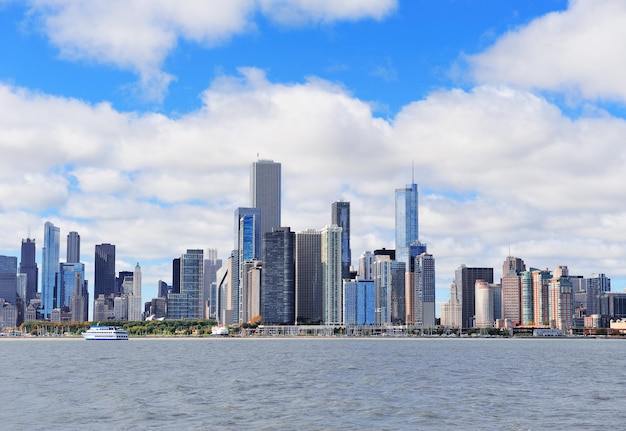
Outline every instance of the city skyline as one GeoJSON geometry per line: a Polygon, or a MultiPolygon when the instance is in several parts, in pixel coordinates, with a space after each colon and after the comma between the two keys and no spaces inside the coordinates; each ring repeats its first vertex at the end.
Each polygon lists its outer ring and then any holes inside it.
{"type": "Polygon", "coordinates": [[[60,256],[66,256],[66,234],[79,232],[85,273],[93,293],[93,246],[109,242],[117,246],[116,269],[130,271],[141,261],[144,298],[157,297],[158,279],[171,280],[171,259],[189,250],[215,248],[223,261],[232,250],[232,211],[249,205],[249,166],[255,159],[281,162],[282,224],[295,232],[321,228],[329,223],[329,204],[350,201],[350,238],[353,267],[361,251],[394,247],[394,190],[412,182],[419,184],[420,238],[437,261],[437,303],[449,299],[449,287],[458,266],[499,268],[506,255],[521,256],[528,265],[551,268],[566,264],[574,274],[606,273],[615,292],[626,286],[626,206],[622,184],[626,181],[623,64],[617,48],[626,7],[622,2],[602,0],[527,2],[424,2],[367,0],[341,10],[326,2],[315,8],[286,0],[283,10],[254,3],[229,5],[229,15],[191,2],[175,12],[162,5],[140,15],[140,8],[129,8],[123,21],[112,6],[94,14],[92,2],[71,6],[67,3],[4,2],[0,8],[0,51],[7,61],[0,65],[0,108],[3,112],[0,139],[0,255],[19,256],[22,239],[35,238],[40,273],[44,222],[49,221],[61,229],[60,256]],[[117,22],[115,38],[143,31],[147,38],[130,37],[121,51],[110,31],[100,31],[107,22],[117,22]]]}

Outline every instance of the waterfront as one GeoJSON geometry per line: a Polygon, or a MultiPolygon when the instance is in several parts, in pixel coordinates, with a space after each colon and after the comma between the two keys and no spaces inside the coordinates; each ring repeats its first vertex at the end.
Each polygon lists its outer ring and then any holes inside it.
{"type": "Polygon", "coordinates": [[[78,339],[1,339],[0,349],[7,361],[0,373],[3,388],[0,399],[3,430],[145,429],[306,430],[454,429],[521,430],[619,428],[626,419],[624,390],[626,346],[623,340],[591,339],[555,339],[277,338],[253,339],[222,338],[132,339],[127,342],[88,342],[78,339]]]}

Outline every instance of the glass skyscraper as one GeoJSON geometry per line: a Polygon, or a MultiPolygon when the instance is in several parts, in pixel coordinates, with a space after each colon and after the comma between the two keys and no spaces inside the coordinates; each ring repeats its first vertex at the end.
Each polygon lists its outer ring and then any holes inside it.
{"type": "Polygon", "coordinates": [[[35,298],[37,294],[38,280],[38,267],[36,261],[36,247],[34,239],[23,239],[21,249],[21,258],[19,270],[20,274],[26,274],[26,295],[24,299],[24,304],[27,306],[31,300],[35,298]]]}
{"type": "Polygon", "coordinates": [[[271,232],[272,228],[281,226],[281,164],[270,160],[260,160],[253,163],[251,167],[250,184],[250,203],[251,207],[259,209],[261,218],[261,235],[267,232],[271,232]]]}
{"type": "Polygon", "coordinates": [[[44,226],[44,242],[42,250],[42,270],[41,293],[41,300],[42,314],[45,318],[49,318],[52,310],[56,307],[55,300],[57,296],[55,290],[56,275],[59,267],[60,239],[60,229],[50,222],[46,222],[44,226]]]}
{"type": "Polygon", "coordinates": [[[99,295],[103,295],[106,297],[115,293],[116,289],[116,277],[115,266],[116,252],[115,245],[106,243],[95,246],[94,273],[94,301],[98,299],[99,295]]]}
{"type": "Polygon", "coordinates": [[[0,256],[0,297],[11,304],[16,306],[17,286],[17,257],[9,256],[0,256]]]}
{"type": "Polygon", "coordinates": [[[204,319],[203,294],[203,287],[204,259],[203,250],[199,249],[189,249],[186,253],[181,256],[181,294],[186,295],[188,303],[188,314],[186,318],[191,319],[204,319]]]}
{"type": "Polygon", "coordinates": [[[331,216],[331,223],[336,225],[342,228],[342,257],[341,255],[342,263],[342,279],[346,279],[350,278],[351,255],[350,242],[350,202],[339,201],[332,204],[331,216]]]}
{"type": "Polygon", "coordinates": [[[235,211],[235,253],[233,253],[233,267],[238,270],[233,274],[232,279],[233,305],[233,322],[240,322],[243,317],[242,313],[243,309],[243,296],[241,290],[241,280],[243,276],[243,264],[248,261],[261,259],[261,210],[258,208],[237,208],[235,211]]]}
{"type": "Polygon", "coordinates": [[[275,228],[263,235],[262,250],[262,259],[263,265],[261,273],[261,293],[260,308],[262,319],[264,323],[291,325],[295,324],[295,233],[289,227],[275,228]]]}
{"type": "Polygon", "coordinates": [[[404,188],[395,190],[395,220],[396,260],[405,263],[407,270],[410,268],[409,255],[409,249],[410,245],[415,243],[419,240],[418,225],[418,194],[417,185],[413,183],[408,185],[404,188]]]}
{"type": "Polygon", "coordinates": [[[296,317],[297,323],[304,324],[321,323],[322,319],[322,289],[323,283],[321,257],[321,233],[313,229],[308,230],[296,233],[295,257],[296,297],[296,317]]]}

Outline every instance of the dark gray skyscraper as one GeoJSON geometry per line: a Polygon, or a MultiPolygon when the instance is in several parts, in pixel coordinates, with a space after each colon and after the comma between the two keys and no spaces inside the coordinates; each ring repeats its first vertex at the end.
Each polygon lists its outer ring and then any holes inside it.
{"type": "Polygon", "coordinates": [[[296,321],[301,324],[320,323],[323,317],[322,312],[322,302],[323,276],[321,258],[321,232],[314,230],[308,230],[296,233],[295,257],[296,297],[296,321]]]}
{"type": "Polygon", "coordinates": [[[476,280],[483,280],[488,283],[493,283],[493,268],[472,268],[462,265],[455,271],[455,281],[457,288],[461,293],[462,311],[462,321],[461,319],[462,328],[471,328],[473,323],[475,314],[475,284],[476,280]]]}
{"type": "Polygon", "coordinates": [[[16,305],[17,288],[17,257],[7,256],[0,256],[0,297],[13,305],[16,305]]]}
{"type": "Polygon", "coordinates": [[[259,209],[261,218],[261,235],[267,232],[271,232],[273,227],[281,227],[281,164],[268,160],[260,160],[253,163],[251,167],[250,184],[250,191],[251,207],[259,209]]]}
{"type": "Polygon", "coordinates": [[[295,234],[287,227],[274,228],[272,232],[264,233],[262,247],[262,259],[263,263],[261,289],[261,297],[260,306],[263,323],[284,324],[293,325],[295,320],[295,234]]]}
{"type": "Polygon", "coordinates": [[[76,232],[69,232],[67,238],[67,242],[66,259],[67,263],[80,263],[80,235],[76,232]]]}
{"type": "Polygon", "coordinates": [[[346,279],[350,278],[351,255],[350,242],[350,202],[339,201],[332,204],[332,218],[331,223],[336,225],[342,228],[341,244],[342,248],[342,254],[341,258],[342,262],[342,279],[346,279]]]}
{"type": "Polygon", "coordinates": [[[20,273],[27,275],[26,284],[26,296],[23,300],[25,305],[28,305],[30,300],[36,297],[38,282],[38,269],[36,261],[36,245],[34,239],[23,239],[21,249],[20,273]]]}
{"type": "Polygon", "coordinates": [[[116,287],[115,256],[115,245],[104,243],[95,246],[94,275],[94,300],[97,300],[99,295],[104,295],[105,297],[115,293],[116,287]]]}

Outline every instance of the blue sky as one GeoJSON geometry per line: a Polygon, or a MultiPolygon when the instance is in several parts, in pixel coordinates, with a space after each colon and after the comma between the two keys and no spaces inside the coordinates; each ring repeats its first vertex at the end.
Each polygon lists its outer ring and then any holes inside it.
{"type": "Polygon", "coordinates": [[[118,270],[131,270],[138,261],[143,267],[144,301],[155,295],[157,279],[171,281],[170,262],[188,248],[216,247],[224,260],[233,246],[232,213],[237,206],[248,206],[248,168],[258,155],[283,163],[283,223],[298,231],[329,224],[331,203],[342,198],[352,203],[352,254],[355,261],[363,251],[393,246],[393,190],[410,182],[412,161],[420,191],[420,232],[437,262],[437,302],[445,301],[457,266],[494,266],[497,278],[509,249],[529,266],[552,269],[567,264],[573,274],[605,273],[613,279],[613,290],[622,290],[626,279],[625,113],[626,89],[623,50],[626,39],[626,4],[618,0],[539,1],[457,0],[422,1],[368,0],[355,1],[239,0],[230,2],[118,1],[0,1],[0,239],[0,253],[18,255],[21,239],[30,234],[41,244],[46,219],[60,226],[62,238],[73,229],[82,235],[82,257],[93,280],[93,245],[107,241],[117,245],[118,270]]]}

